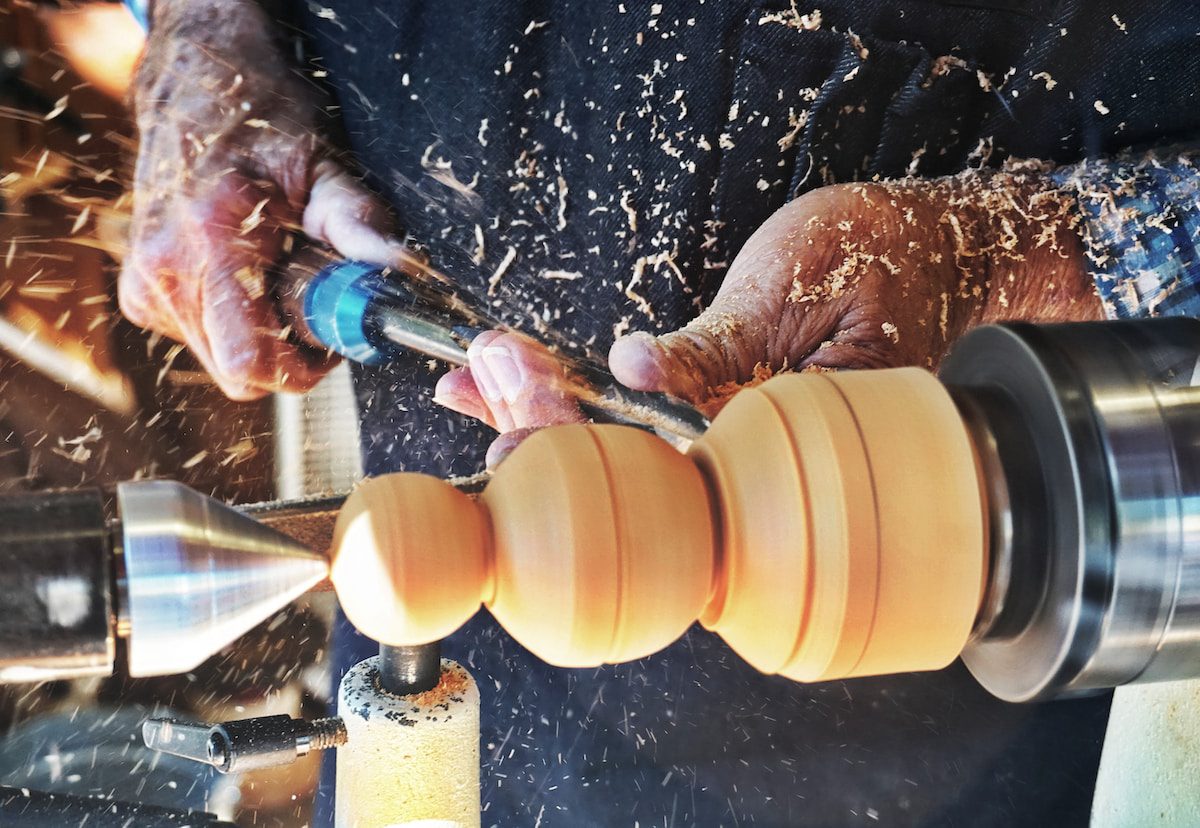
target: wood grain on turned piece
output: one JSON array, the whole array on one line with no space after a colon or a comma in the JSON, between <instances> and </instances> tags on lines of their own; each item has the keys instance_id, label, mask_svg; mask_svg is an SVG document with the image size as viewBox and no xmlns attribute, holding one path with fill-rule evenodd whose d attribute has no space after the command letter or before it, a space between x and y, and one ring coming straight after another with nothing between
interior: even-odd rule
<instances>
[{"instance_id":1,"label":"wood grain on turned piece","mask_svg":"<svg viewBox=\"0 0 1200 828\"><path fill-rule=\"evenodd\" d=\"M499 468L480 498L491 518L495 548L495 586L487 607L515 639L553 665L581 667L632 660L654 652L675 640L693 622L709 598L713 575L713 538L708 497L703 481L693 464L656 436L627 427L578 425L546 430L530 437Z\"/></svg>"},{"instance_id":2,"label":"wood grain on turned piece","mask_svg":"<svg viewBox=\"0 0 1200 828\"><path fill-rule=\"evenodd\" d=\"M332 547L331 577L346 615L361 632L384 644L403 646L437 641L454 631L478 609L487 577L486 556L488 545L486 518L477 503L441 479L418 474L395 474L367 480L349 496L336 522Z\"/></svg>"},{"instance_id":3,"label":"wood grain on turned piece","mask_svg":"<svg viewBox=\"0 0 1200 828\"><path fill-rule=\"evenodd\" d=\"M984 506L971 442L950 396L932 375L917 368L815 375L785 375L736 396L690 452L714 486L720 506L724 596L714 600L702 619L756 668L805 681L941 668L953 660L966 642L979 605L985 558Z\"/></svg>"},{"instance_id":4,"label":"wood grain on turned piece","mask_svg":"<svg viewBox=\"0 0 1200 828\"><path fill-rule=\"evenodd\" d=\"M969 635L981 603L987 566L987 512L975 452L963 421L948 392L930 373L914 368L872 372L845 372L825 375L849 401L869 459L880 540L878 585L869 638L859 662L842 675L849 677L946 667L958 656Z\"/></svg>"},{"instance_id":5,"label":"wood grain on turned piece","mask_svg":"<svg viewBox=\"0 0 1200 828\"><path fill-rule=\"evenodd\" d=\"M986 560L985 510L971 441L949 395L933 376L916 368L829 375L785 375L737 395L685 458L648 433L616 426L566 426L535 433L503 463L476 503L432 477L395 475L370 481L352 495L338 522L332 575L349 617L365 634L391 644L420 644L444 636L470 617L482 601L517 640L551 664L582 667L642 657L672 642L698 617L758 669L804 681L939 668L950 662L964 645L978 610Z\"/></svg>"},{"instance_id":6,"label":"wood grain on turned piece","mask_svg":"<svg viewBox=\"0 0 1200 828\"><path fill-rule=\"evenodd\" d=\"M717 490L722 528L723 595L717 595L701 620L758 669L810 681L820 680L856 661L873 608L878 543L870 471L848 404L832 385L818 376L792 376L737 395L690 453Z\"/></svg>"},{"instance_id":7,"label":"wood grain on turned piece","mask_svg":"<svg viewBox=\"0 0 1200 828\"><path fill-rule=\"evenodd\" d=\"M332 578L348 618L366 635L387 644L414 645L440 639L469 619L483 601L510 634L545 660L560 666L591 666L640 658L669 644L693 622L708 599L712 586L713 542L708 495L697 468L663 441L640 430L615 426L569 426L536 433L506 460L477 502L440 480L417 474L395 474L367 480L348 497L334 533Z\"/></svg>"}]
</instances>

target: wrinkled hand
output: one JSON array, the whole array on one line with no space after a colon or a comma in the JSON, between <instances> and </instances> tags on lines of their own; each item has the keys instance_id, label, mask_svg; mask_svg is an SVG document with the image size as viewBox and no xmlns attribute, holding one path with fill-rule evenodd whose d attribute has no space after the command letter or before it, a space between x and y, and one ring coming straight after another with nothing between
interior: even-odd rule
<instances>
[{"instance_id":1,"label":"wrinkled hand","mask_svg":"<svg viewBox=\"0 0 1200 828\"><path fill-rule=\"evenodd\" d=\"M1071 203L1034 173L971 173L949 179L831 186L812 192L783 207L754 234L736 258L713 304L683 329L659 337L637 332L614 342L609 354L610 370L629 388L674 394L713 415L738 388L784 370L824 370L917 365L935 369L955 339L976 325L1006 319L1065 321L1103 318L1102 309L1086 270ZM523 384L511 386L502 396L509 419L497 415L495 395L488 393L482 350L463 368L440 381L435 398L447 406L490 423L504 434L488 454L490 464L536 427L579 420L579 411L559 381L557 391L534 386L546 373L518 372ZM550 357L526 341L499 337L488 344L494 361L502 348L511 364L524 366Z\"/></svg>"},{"instance_id":2,"label":"wrinkled hand","mask_svg":"<svg viewBox=\"0 0 1200 828\"><path fill-rule=\"evenodd\" d=\"M317 134L318 95L286 62L274 39L274 23L253 0L160 0L155 7L155 26L135 83L134 101L140 135L130 247L118 284L121 309L132 322L185 343L229 397L241 400L258 398L273 390L303 390L312 386L333 364L328 354L293 343L273 299L270 274L281 258L289 230L298 229L349 257L390 265L403 259L403 248L391 238L388 212L341 166L329 158Z\"/></svg>"}]
</instances>

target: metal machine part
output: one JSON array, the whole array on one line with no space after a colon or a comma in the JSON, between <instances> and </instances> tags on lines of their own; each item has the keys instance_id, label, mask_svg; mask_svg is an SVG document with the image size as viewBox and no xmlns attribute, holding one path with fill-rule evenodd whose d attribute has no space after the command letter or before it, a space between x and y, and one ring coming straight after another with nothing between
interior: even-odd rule
<instances>
[{"instance_id":1,"label":"metal machine part","mask_svg":"<svg viewBox=\"0 0 1200 828\"><path fill-rule=\"evenodd\" d=\"M974 638L962 654L966 665L985 688L1006 701L1026 701L1088 692L1133 682L1179 679L1200 676L1200 452L1200 320L1177 318L1131 322L1041 326L1018 324L980 328L963 338L943 365L940 377L961 402L989 481L989 506L992 518L992 576Z\"/></svg>"},{"instance_id":2,"label":"metal machine part","mask_svg":"<svg viewBox=\"0 0 1200 828\"><path fill-rule=\"evenodd\" d=\"M437 686L442 673L440 641L429 644L413 646L401 646L381 645L380 650L379 672L382 689L394 695L410 695L427 691Z\"/></svg>"},{"instance_id":3,"label":"metal machine part","mask_svg":"<svg viewBox=\"0 0 1200 828\"><path fill-rule=\"evenodd\" d=\"M146 748L210 765L222 773L235 773L290 764L311 751L340 747L347 742L347 732L342 719L335 717L311 720L296 719L286 715L273 715L216 724L195 723L166 718L150 718L142 724L142 737ZM437 686L442 674L440 643L434 642L426 645L407 647L382 645L379 661L379 692L395 696L408 696L425 692Z\"/></svg>"},{"instance_id":4,"label":"metal machine part","mask_svg":"<svg viewBox=\"0 0 1200 828\"><path fill-rule=\"evenodd\" d=\"M327 577L328 563L320 553L232 508L170 480L123 483L117 489L118 516L110 518L99 491L51 492L0 498L0 681L34 681L110 674L114 668L117 638L126 638L131 676L166 675L189 671Z\"/></svg>"},{"instance_id":5,"label":"metal machine part","mask_svg":"<svg viewBox=\"0 0 1200 828\"><path fill-rule=\"evenodd\" d=\"M25 788L0 787L0 824L22 826L26 828L60 828L64 825L86 825L92 828L128 828L135 825L141 828L178 828L185 825L194 828L238 828L232 823L224 821L211 814L192 811L188 812L135 803L66 794L47 793Z\"/></svg>"},{"instance_id":6,"label":"metal machine part","mask_svg":"<svg viewBox=\"0 0 1200 828\"><path fill-rule=\"evenodd\" d=\"M142 724L142 737L147 748L210 765L221 773L238 773L290 764L307 753L338 747L346 742L346 730L341 720L335 717L311 720L295 719L287 715L275 715L227 722L213 725L160 718L149 719Z\"/></svg>"},{"instance_id":7,"label":"metal machine part","mask_svg":"<svg viewBox=\"0 0 1200 828\"><path fill-rule=\"evenodd\" d=\"M76 820L61 820L53 825L88 825L147 826L161 824L130 810L133 802L142 807L194 814L212 813L227 820L234 814L240 796L237 783L207 768L197 768L194 763L177 757L160 755L143 746L139 730L149 710L135 703L114 707L105 705L87 709L67 708L57 713L36 716L14 726L0 742L0 826L45 825L32 819L32 814L65 816L77 812ZM4 788L38 793L35 803L23 796L6 797ZM64 805L62 811L39 806L62 802L75 800L77 808ZM165 825L199 824L198 815L195 822L171 821ZM112 812L101 806L116 804ZM90 810L90 819L81 819Z\"/></svg>"},{"instance_id":8,"label":"metal machine part","mask_svg":"<svg viewBox=\"0 0 1200 828\"><path fill-rule=\"evenodd\" d=\"M164 480L117 487L120 521L117 585L118 631L128 631L129 671L134 676L173 674L188 671L327 577L325 557L236 511L179 484Z\"/></svg>"},{"instance_id":9,"label":"metal machine part","mask_svg":"<svg viewBox=\"0 0 1200 828\"><path fill-rule=\"evenodd\" d=\"M111 555L103 499L98 491L18 494L0 498L0 682L40 681L65 676L105 675L111 672L115 653L115 632L113 622Z\"/></svg>"}]
</instances>

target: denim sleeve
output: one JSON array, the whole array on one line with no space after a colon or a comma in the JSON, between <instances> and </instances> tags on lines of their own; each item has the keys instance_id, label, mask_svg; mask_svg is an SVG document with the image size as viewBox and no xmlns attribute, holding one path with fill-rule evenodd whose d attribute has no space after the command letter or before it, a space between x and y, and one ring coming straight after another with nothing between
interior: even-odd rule
<instances>
[{"instance_id":1,"label":"denim sleeve","mask_svg":"<svg viewBox=\"0 0 1200 828\"><path fill-rule=\"evenodd\" d=\"M1052 180L1075 197L1082 219L1080 226L1091 273L1109 318L1131 318L1151 316L1200 316L1200 251L1196 248L1200 237L1200 149L1174 149L1137 156L1089 160L1052 171Z\"/></svg>"}]
</instances>

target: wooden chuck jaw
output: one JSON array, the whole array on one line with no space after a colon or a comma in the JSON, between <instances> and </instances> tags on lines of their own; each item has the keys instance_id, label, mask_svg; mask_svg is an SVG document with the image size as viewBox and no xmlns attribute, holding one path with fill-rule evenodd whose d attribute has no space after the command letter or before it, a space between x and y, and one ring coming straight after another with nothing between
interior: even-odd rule
<instances>
[{"instance_id":1,"label":"wooden chuck jaw","mask_svg":"<svg viewBox=\"0 0 1200 828\"><path fill-rule=\"evenodd\" d=\"M482 603L521 644L555 666L585 667L640 658L671 643L698 619L761 671L811 681L944 667L960 653L976 620L987 566L987 525L979 468L967 430L949 394L933 376L917 368L830 374L787 374L736 395L685 457L651 434L619 426L564 426L540 431L514 451L476 501L436 478L404 473L368 480L353 493L339 517L334 539L332 577L348 617L363 633L386 644L413 645L441 639L469 619Z\"/></svg>"}]
</instances>

